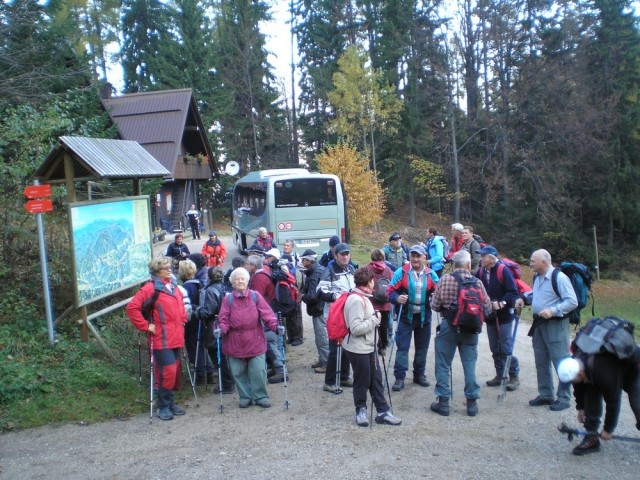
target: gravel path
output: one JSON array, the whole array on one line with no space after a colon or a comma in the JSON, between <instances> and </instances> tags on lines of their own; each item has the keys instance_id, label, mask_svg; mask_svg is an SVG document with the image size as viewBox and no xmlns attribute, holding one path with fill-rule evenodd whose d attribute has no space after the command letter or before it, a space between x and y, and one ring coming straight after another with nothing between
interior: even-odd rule
<instances>
[{"instance_id":1,"label":"gravel path","mask_svg":"<svg viewBox=\"0 0 640 480\"><path fill-rule=\"evenodd\" d=\"M309 366L315 359L311 321L305 317L305 344L288 349L287 358L290 374L288 390L289 410L284 410L284 384L268 386L273 405L271 409L252 408L239 410L237 395L223 395L224 412L219 412L220 398L199 387L199 408L190 396L186 403L187 415L165 423L156 418L150 425L148 415L90 425L51 426L0 435L0 479L196 479L211 478L240 479L267 478L308 479L338 477L353 479L422 478L476 479L497 478L545 479L549 478L580 479L596 478L637 479L640 466L640 444L617 441L607 442L599 453L582 458L571 455L572 445L555 429L562 421L577 427L574 409L556 413L545 407L532 408L526 402L537 395L532 349L525 324L518 332L516 352L520 360L522 372L520 389L509 393L504 403L497 405L497 388L484 387L484 382L494 375L486 334L481 335L477 375L482 386L479 416L468 417L464 406L462 368L457 355L454 361L454 395L450 417L441 417L428 410L433 398L433 387L424 388L408 382L404 391L392 394L393 410L404 422L398 427L375 425L371 429L356 427L351 390L337 396L322 391L323 375L314 374ZM639 437L625 394L618 434ZM428 358L428 379L433 382L433 341ZM147 390L141 388L140 396L145 398ZM232 257L234 248L227 243Z\"/></svg>"}]
</instances>

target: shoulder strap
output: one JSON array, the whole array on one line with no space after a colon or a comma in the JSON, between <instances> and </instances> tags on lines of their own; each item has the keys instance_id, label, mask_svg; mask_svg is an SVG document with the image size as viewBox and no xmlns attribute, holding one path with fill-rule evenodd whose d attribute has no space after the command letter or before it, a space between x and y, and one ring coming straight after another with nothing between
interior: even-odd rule
<instances>
[{"instance_id":1,"label":"shoulder strap","mask_svg":"<svg viewBox=\"0 0 640 480\"><path fill-rule=\"evenodd\" d=\"M500 285L504 287L504 280L503 282L504 276L504 271L505 265L499 261L497 265L498 265L497 273L497 277L500 284Z\"/></svg>"},{"instance_id":2,"label":"shoulder strap","mask_svg":"<svg viewBox=\"0 0 640 480\"><path fill-rule=\"evenodd\" d=\"M560 272L560 269L556 268L552 271L551 283L552 281L552 286L553 290L557 297L561 297L558 289L558 282L557 278Z\"/></svg>"}]
</instances>

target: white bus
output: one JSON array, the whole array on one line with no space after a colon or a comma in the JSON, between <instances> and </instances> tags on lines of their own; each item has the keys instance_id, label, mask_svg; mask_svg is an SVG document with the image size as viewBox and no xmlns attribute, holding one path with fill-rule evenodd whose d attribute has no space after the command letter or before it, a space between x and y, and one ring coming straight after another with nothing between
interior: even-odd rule
<instances>
[{"instance_id":1,"label":"white bus","mask_svg":"<svg viewBox=\"0 0 640 480\"><path fill-rule=\"evenodd\" d=\"M344 193L339 177L329 174L311 173L303 168L266 170L251 172L237 181L234 186L232 196L232 233L234 243L242 254L253 244L260 227L265 227L280 250L284 241L288 239L293 240L295 249L299 254L308 248L320 254L329 249L329 239L336 234L342 242L348 241L348 234Z\"/></svg>"}]
</instances>

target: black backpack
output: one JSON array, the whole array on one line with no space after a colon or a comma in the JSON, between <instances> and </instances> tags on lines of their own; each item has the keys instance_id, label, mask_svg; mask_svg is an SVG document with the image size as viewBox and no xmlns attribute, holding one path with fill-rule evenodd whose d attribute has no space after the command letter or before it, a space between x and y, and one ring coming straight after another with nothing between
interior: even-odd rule
<instances>
[{"instance_id":1,"label":"black backpack","mask_svg":"<svg viewBox=\"0 0 640 480\"><path fill-rule=\"evenodd\" d=\"M485 298L480 281L478 278L472 276L468 278L463 277L459 272L454 272L452 275L458 283L458 287L457 298L449 308L447 314L447 318L455 329L459 332L476 333L480 333L485 320L484 301Z\"/></svg>"},{"instance_id":2,"label":"black backpack","mask_svg":"<svg viewBox=\"0 0 640 480\"><path fill-rule=\"evenodd\" d=\"M380 278L375 279L375 283L372 296L373 301L377 303L383 304L389 301L387 293L387 288L390 284L390 282L387 278L383 277L378 277Z\"/></svg>"},{"instance_id":3,"label":"black backpack","mask_svg":"<svg viewBox=\"0 0 640 480\"><path fill-rule=\"evenodd\" d=\"M573 344L581 351L589 355L601 353L609 353L614 355L621 360L626 360L633 356L636 349L636 344L634 336L634 325L627 321L618 317L608 316L603 319L597 318L593 318L587 322L583 328L577 333Z\"/></svg>"},{"instance_id":4,"label":"black backpack","mask_svg":"<svg viewBox=\"0 0 640 480\"><path fill-rule=\"evenodd\" d=\"M284 317L296 311L300 300L300 295L297 286L295 277L290 273L278 268L272 270L271 278L274 283L275 296L272 305L273 311L281 313Z\"/></svg>"}]
</instances>

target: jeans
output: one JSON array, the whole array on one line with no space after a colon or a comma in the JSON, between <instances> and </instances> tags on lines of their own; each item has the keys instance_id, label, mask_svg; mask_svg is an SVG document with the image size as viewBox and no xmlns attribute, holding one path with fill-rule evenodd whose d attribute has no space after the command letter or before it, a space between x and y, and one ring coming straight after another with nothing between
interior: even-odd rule
<instances>
[{"instance_id":1,"label":"jeans","mask_svg":"<svg viewBox=\"0 0 640 480\"><path fill-rule=\"evenodd\" d=\"M514 320L507 323L497 323L495 319L487 320L486 326L487 328L487 335L494 362L497 377L502 377L507 356L512 352L512 338L513 334ZM513 377L519 376L519 362L516 356L512 356L508 374Z\"/></svg>"},{"instance_id":2,"label":"jeans","mask_svg":"<svg viewBox=\"0 0 640 480\"><path fill-rule=\"evenodd\" d=\"M374 352L367 354L359 354L347 351L346 354L353 369L353 394L354 404L357 412L359 408L367 408L367 392L371 394L372 401L376 408L378 414L389 411L390 407L386 401L383 388L380 361L378 357Z\"/></svg>"},{"instance_id":3,"label":"jeans","mask_svg":"<svg viewBox=\"0 0 640 480\"><path fill-rule=\"evenodd\" d=\"M329 342L326 325L326 319L322 314L317 316L312 316L313 327L315 339L315 343L318 354L318 359L325 367L328 363L329 349Z\"/></svg>"},{"instance_id":4,"label":"jeans","mask_svg":"<svg viewBox=\"0 0 640 480\"><path fill-rule=\"evenodd\" d=\"M394 375L396 379L401 380L405 379L408 368L408 357L412 334L414 338L415 350L413 365L413 371L414 377L420 376L425 374L426 364L426 359L431 337L431 323L430 319L422 325L419 320L409 323L404 318L399 320L396 333L396 342L397 350L394 368Z\"/></svg>"},{"instance_id":5,"label":"jeans","mask_svg":"<svg viewBox=\"0 0 640 480\"><path fill-rule=\"evenodd\" d=\"M533 332L532 342L537 375L538 391L541 398L552 401L555 399L554 383L551 368L552 363L556 371L561 360L569 356L569 319L552 319L540 323ZM570 403L571 398L571 383L558 382L557 395L557 400L564 403Z\"/></svg>"},{"instance_id":6,"label":"jeans","mask_svg":"<svg viewBox=\"0 0 640 480\"><path fill-rule=\"evenodd\" d=\"M476 376L475 372L477 357L478 333L458 332L449 326L446 320L441 322L435 337L435 370L436 380L435 395L443 399L449 399L451 395L450 377L453 360L457 347L463 368L465 381L464 393L467 399L475 400L479 398L480 388L476 381Z\"/></svg>"},{"instance_id":7,"label":"jeans","mask_svg":"<svg viewBox=\"0 0 640 480\"><path fill-rule=\"evenodd\" d=\"M267 349L266 356L276 372L281 373L283 372L283 364L284 362L282 350L281 350L278 336L277 334L269 330L265 332L265 336L267 345Z\"/></svg>"},{"instance_id":8,"label":"jeans","mask_svg":"<svg viewBox=\"0 0 640 480\"><path fill-rule=\"evenodd\" d=\"M240 401L251 400L257 402L263 399L268 399L268 395L266 391L266 382L265 355L261 354L254 357L246 358L242 358L228 357L229 364L238 392Z\"/></svg>"},{"instance_id":9,"label":"jeans","mask_svg":"<svg viewBox=\"0 0 640 480\"><path fill-rule=\"evenodd\" d=\"M335 385L336 383L337 371L338 345L336 341L330 340L329 343L329 352L325 376L325 384L330 385ZM348 358L345 353L344 349L340 346L341 354L340 380L344 381L349 379L350 366Z\"/></svg>"}]
</instances>

